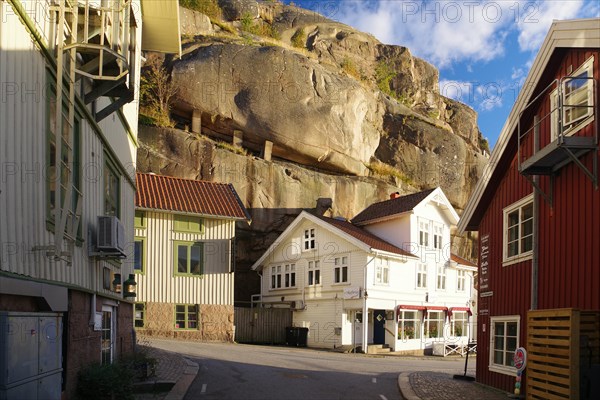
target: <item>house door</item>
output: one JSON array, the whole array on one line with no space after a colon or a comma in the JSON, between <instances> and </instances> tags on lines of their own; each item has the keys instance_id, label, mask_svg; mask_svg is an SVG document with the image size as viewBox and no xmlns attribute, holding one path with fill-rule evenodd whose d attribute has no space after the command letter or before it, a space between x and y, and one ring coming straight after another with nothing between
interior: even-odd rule
<instances>
[{"instance_id":1,"label":"house door","mask_svg":"<svg viewBox=\"0 0 600 400\"><path fill-rule=\"evenodd\" d=\"M373 344L385 344L385 310L373 310Z\"/></svg>"}]
</instances>

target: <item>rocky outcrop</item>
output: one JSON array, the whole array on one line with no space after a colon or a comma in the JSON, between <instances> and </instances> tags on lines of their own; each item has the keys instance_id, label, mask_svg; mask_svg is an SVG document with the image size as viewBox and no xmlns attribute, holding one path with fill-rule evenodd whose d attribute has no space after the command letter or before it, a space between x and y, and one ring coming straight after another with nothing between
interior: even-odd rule
<instances>
[{"instance_id":1,"label":"rocky outcrop","mask_svg":"<svg viewBox=\"0 0 600 400\"><path fill-rule=\"evenodd\" d=\"M200 110L202 114L202 126L232 136L234 130L243 130L245 142L261 147L266 139L273 142L273 156L327 170L356 175L366 175L365 164L369 162L379 143L381 122L383 110L378 103L374 94L349 77L332 72L305 56L279 47L258 47L233 44L213 44L198 49L173 65L173 79L180 87L177 105L178 109ZM249 65L260 65L260 74L254 69Z\"/></svg>"},{"instance_id":2,"label":"rocky outcrop","mask_svg":"<svg viewBox=\"0 0 600 400\"><path fill-rule=\"evenodd\" d=\"M186 41L181 60L167 60L166 65L179 91L172 107L180 129L161 129L142 127L139 134L138 170L182 177L232 183L252 215L252 226L239 225L238 258L236 281L236 299L247 299L258 290L247 282L256 282L258 276L244 270L255 261L302 210L350 218L372 203L386 199L391 192L410 193L439 185L460 214L480 176L488 157L481 147L482 136L476 124L477 114L469 107L440 95L438 87L439 73L434 66L412 55L408 48L383 44L370 35L306 10L263 2L226 0L219 3L233 5L237 12L222 7L228 21L212 26L214 34L205 28L202 17L185 15ZM282 40L268 39L241 30L248 21L239 19L248 14L263 28L268 26ZM474 255L473 240L455 237L456 253L469 258ZM234 135L248 154L239 154L223 148L222 142L232 143ZM292 47L293 36L303 36L303 48ZM393 172L378 171L372 166L381 164L391 168ZM273 161L262 159L272 143ZM251 7L250 14L242 7Z\"/></svg>"}]
</instances>

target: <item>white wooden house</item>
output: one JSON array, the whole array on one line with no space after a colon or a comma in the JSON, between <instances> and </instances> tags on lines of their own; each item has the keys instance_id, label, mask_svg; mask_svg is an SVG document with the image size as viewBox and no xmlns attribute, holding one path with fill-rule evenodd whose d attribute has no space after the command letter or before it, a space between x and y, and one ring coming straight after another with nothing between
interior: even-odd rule
<instances>
[{"instance_id":1,"label":"white wooden house","mask_svg":"<svg viewBox=\"0 0 600 400\"><path fill-rule=\"evenodd\" d=\"M237 221L249 221L249 216L232 184L217 183L138 173L137 177L134 267L138 284L138 293L135 306L134 324L139 335L210 341L233 341L235 225Z\"/></svg>"},{"instance_id":2,"label":"white wooden house","mask_svg":"<svg viewBox=\"0 0 600 400\"><path fill-rule=\"evenodd\" d=\"M1 0L0 5L0 233L0 332L19 332L14 335L0 335L0 398L35 398L54 399L74 397L78 371L93 362L109 363L133 349L132 321L133 305L132 286L133 264L128 257L134 234L135 165L137 141L138 91L143 49L180 53L178 3L168 0L73 1L69 0Z\"/></svg>"},{"instance_id":3,"label":"white wooden house","mask_svg":"<svg viewBox=\"0 0 600 400\"><path fill-rule=\"evenodd\" d=\"M386 347L394 351L422 351L433 348L433 343L462 344L467 343L470 333L471 298L474 265L450 254L450 230L459 218L441 190L437 188L416 194L393 198L370 206L350 221L321 217L302 212L253 266L262 276L260 304L264 307L291 307L294 326L309 328L307 344L314 347L359 347L364 351L369 351L368 346L375 348Z\"/></svg>"}]
</instances>

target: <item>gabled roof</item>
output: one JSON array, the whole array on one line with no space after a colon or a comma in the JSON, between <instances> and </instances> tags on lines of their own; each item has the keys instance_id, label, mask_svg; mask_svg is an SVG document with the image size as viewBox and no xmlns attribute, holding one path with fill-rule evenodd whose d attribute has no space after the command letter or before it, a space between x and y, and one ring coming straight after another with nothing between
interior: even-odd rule
<instances>
[{"instance_id":1,"label":"gabled roof","mask_svg":"<svg viewBox=\"0 0 600 400\"><path fill-rule=\"evenodd\" d=\"M516 142L519 114L534 96L536 87L556 50L562 48L600 48L600 17L591 19L586 19L559 21L553 23L537 55L515 103L504 125L490 158L474 191L466 206L458 225L459 233L469 230L477 230L491 196L496 189L496 185L490 183L500 179L501 174L508 164L505 158L516 151Z\"/></svg>"},{"instance_id":2,"label":"gabled roof","mask_svg":"<svg viewBox=\"0 0 600 400\"><path fill-rule=\"evenodd\" d=\"M458 220L458 216L441 189L439 187L420 192L399 197L372 204L353 218L352 223L359 226L377 222L393 218L405 213L413 211L419 205L435 199L443 204L444 210L448 212L449 219L455 224Z\"/></svg>"},{"instance_id":3,"label":"gabled roof","mask_svg":"<svg viewBox=\"0 0 600 400\"><path fill-rule=\"evenodd\" d=\"M415 257L412 254L400 248L393 245L369 232L361 228L356 226L349 222L332 218L318 217L324 221L348 234L371 247L373 249L379 250L409 257Z\"/></svg>"},{"instance_id":4,"label":"gabled roof","mask_svg":"<svg viewBox=\"0 0 600 400\"><path fill-rule=\"evenodd\" d=\"M369 253L378 252L401 258L416 258L418 257L387 242L364 230L359 227L353 225L349 222L323 217L317 217L303 210L296 218L281 234L278 238L251 267L254 271L259 268L268 256L272 254L280 244L284 242L295 228L304 220L308 220L320 227L326 229L348 241L362 250Z\"/></svg>"},{"instance_id":5,"label":"gabled roof","mask_svg":"<svg viewBox=\"0 0 600 400\"><path fill-rule=\"evenodd\" d=\"M136 184L137 188L135 200L136 208L168 211L243 220L250 220L250 216L238 196L233 185L195 180L177 178L152 174L136 173Z\"/></svg>"}]
</instances>

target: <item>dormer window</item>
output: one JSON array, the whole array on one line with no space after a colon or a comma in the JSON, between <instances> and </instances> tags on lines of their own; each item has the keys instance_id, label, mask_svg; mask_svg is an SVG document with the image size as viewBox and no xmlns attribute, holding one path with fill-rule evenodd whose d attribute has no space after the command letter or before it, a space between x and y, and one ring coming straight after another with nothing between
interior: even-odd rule
<instances>
[{"instance_id":1,"label":"dormer window","mask_svg":"<svg viewBox=\"0 0 600 400\"><path fill-rule=\"evenodd\" d=\"M314 249L316 248L315 235L315 230L316 229L312 228L304 231L304 246L303 248L305 251Z\"/></svg>"}]
</instances>

